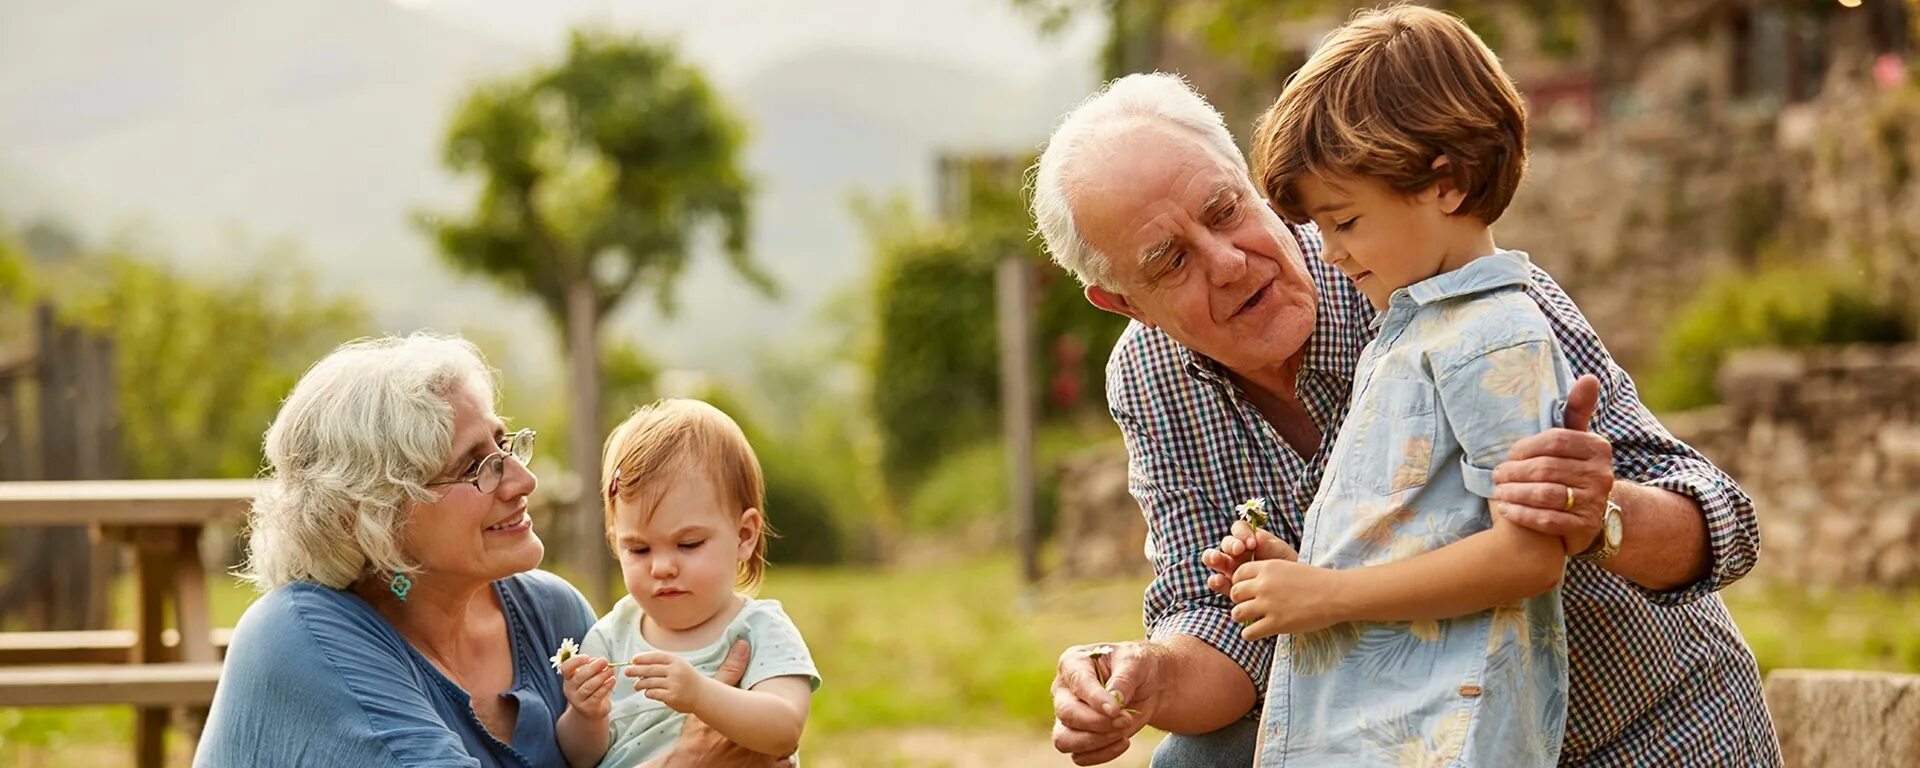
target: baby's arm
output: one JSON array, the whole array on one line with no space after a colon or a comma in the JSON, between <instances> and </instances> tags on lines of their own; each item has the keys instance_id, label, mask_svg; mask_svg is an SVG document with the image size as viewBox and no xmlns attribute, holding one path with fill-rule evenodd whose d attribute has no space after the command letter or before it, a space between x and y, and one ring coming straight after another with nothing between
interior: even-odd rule
<instances>
[{"instance_id":1,"label":"baby's arm","mask_svg":"<svg viewBox=\"0 0 1920 768\"><path fill-rule=\"evenodd\" d=\"M739 745L761 754L784 756L796 753L810 707L812 688L804 676L783 676L768 679L747 690L725 686L708 678L713 684L712 696L703 695L694 711L689 713Z\"/></svg>"},{"instance_id":2,"label":"baby's arm","mask_svg":"<svg viewBox=\"0 0 1920 768\"><path fill-rule=\"evenodd\" d=\"M556 725L556 739L569 765L577 768L599 764L610 746L610 693L616 678L606 660L587 656L576 656L561 663L560 673L563 677L563 691L569 703Z\"/></svg>"},{"instance_id":3,"label":"baby's arm","mask_svg":"<svg viewBox=\"0 0 1920 768\"><path fill-rule=\"evenodd\" d=\"M685 659L671 653L651 652L636 655L623 674L638 678L634 688L678 711L697 718L731 741L754 752L777 756L791 755L796 751L810 706L812 688L805 676L783 676L766 679L748 690L732 687L699 673Z\"/></svg>"}]
</instances>

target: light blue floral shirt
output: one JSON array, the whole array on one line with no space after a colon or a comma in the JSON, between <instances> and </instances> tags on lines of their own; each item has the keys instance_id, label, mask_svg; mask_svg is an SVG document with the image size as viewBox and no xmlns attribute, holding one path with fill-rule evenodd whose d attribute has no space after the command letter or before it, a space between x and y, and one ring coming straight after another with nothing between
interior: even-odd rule
<instances>
[{"instance_id":1,"label":"light blue floral shirt","mask_svg":"<svg viewBox=\"0 0 1920 768\"><path fill-rule=\"evenodd\" d=\"M1531 272L1526 254L1505 250L1397 291L1374 323L1378 336L1366 347L1356 371L1349 419L1332 447L1325 476L1307 516L1300 549L1302 561L1326 568L1351 569L1394 562L1435 550L1490 527L1491 472L1514 442L1556 425L1573 375L1538 304L1523 293ZM1567 644L1558 588L1545 595L1439 622L1343 623L1318 632L1279 637L1261 725L1260 766L1552 766L1558 761L1566 719L1568 686Z\"/></svg>"}]
</instances>

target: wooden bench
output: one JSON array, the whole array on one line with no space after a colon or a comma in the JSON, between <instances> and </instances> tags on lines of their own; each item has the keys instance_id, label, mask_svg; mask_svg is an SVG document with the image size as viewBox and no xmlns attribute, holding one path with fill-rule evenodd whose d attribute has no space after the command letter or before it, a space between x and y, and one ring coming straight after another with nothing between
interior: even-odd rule
<instances>
[{"instance_id":1,"label":"wooden bench","mask_svg":"<svg viewBox=\"0 0 1920 768\"><path fill-rule=\"evenodd\" d=\"M157 768L165 763L164 734L173 709L184 707L188 714L209 704L219 675L221 634L212 628L207 583L209 573L200 559L199 538L206 525L241 521L261 482L252 480L189 480L185 481L78 481L0 482L0 526L74 525L99 529L107 540L132 545L136 555L137 613L132 641L114 633L77 635L67 648L52 647L61 637L29 636L12 639L20 666L0 666L0 706L69 706L85 704L134 704L134 763L141 768ZM176 632L167 628L170 613Z\"/></svg>"},{"instance_id":2,"label":"wooden bench","mask_svg":"<svg viewBox=\"0 0 1920 768\"><path fill-rule=\"evenodd\" d=\"M0 632L0 667L33 665L135 663L139 657L138 633L132 630L94 630L90 631L66 631ZM210 631L210 642L221 659L231 639L232 629L218 628ZM171 657L177 658L181 640L177 630L169 628L163 631L161 643Z\"/></svg>"},{"instance_id":3,"label":"wooden bench","mask_svg":"<svg viewBox=\"0 0 1920 768\"><path fill-rule=\"evenodd\" d=\"M0 707L127 705L165 707L177 705L205 706L211 703L222 666L216 662L171 662L146 664L101 664L32 666L0 669Z\"/></svg>"}]
</instances>

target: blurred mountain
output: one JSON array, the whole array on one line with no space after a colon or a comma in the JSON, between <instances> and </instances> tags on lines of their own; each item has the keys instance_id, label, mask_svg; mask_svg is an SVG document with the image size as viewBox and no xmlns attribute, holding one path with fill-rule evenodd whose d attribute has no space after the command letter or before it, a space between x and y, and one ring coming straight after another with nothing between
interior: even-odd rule
<instances>
[{"instance_id":1,"label":"blurred mountain","mask_svg":"<svg viewBox=\"0 0 1920 768\"><path fill-rule=\"evenodd\" d=\"M290 238L320 275L319 289L358 296L390 330L431 327L468 332L500 350L497 365L557 369L546 323L530 306L447 270L407 220L413 210L460 210L469 187L439 169L439 143L450 109L474 82L529 68L547 47L377 0L85 0L59 3L0 1L0 211L12 222L49 210L97 240L129 228L189 269L216 272L231 267L235 231L254 241ZM632 338L669 365L743 372L749 350L790 337L835 292L865 274L868 257L846 202L854 190L930 199L935 159L941 151L1023 151L1036 145L1058 114L1091 86L1091 64L1060 65L1014 77L964 56L840 46L823 39L716 84L752 126L747 159L758 185L752 248L784 288L779 302L759 298L714 259L698 259L679 289L680 312L661 319L636 300L608 330Z\"/></svg>"}]
</instances>

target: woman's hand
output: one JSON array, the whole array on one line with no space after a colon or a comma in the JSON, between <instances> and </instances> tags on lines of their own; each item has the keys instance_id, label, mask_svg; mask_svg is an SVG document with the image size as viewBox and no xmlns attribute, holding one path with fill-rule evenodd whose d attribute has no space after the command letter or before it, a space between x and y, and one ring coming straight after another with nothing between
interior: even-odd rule
<instances>
[{"instance_id":1,"label":"woman's hand","mask_svg":"<svg viewBox=\"0 0 1920 768\"><path fill-rule=\"evenodd\" d=\"M582 717L596 721L606 719L610 714L610 695L615 679L613 670L604 659L587 656L575 656L562 663L560 671L563 678L563 692L571 708Z\"/></svg>"},{"instance_id":2,"label":"woman's hand","mask_svg":"<svg viewBox=\"0 0 1920 768\"><path fill-rule=\"evenodd\" d=\"M670 754L642 764L639 768L791 768L793 763L790 757L774 757L749 751L722 736L696 717L688 717ZM751 655L750 645L744 639L736 642L712 679L723 685L736 688L743 677Z\"/></svg>"}]
</instances>

